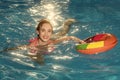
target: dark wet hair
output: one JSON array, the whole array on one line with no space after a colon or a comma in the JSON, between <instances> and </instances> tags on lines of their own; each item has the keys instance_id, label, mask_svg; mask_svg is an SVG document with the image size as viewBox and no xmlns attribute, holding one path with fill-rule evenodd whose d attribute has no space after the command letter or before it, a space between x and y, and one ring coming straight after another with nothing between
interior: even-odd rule
<instances>
[{"instance_id":1,"label":"dark wet hair","mask_svg":"<svg viewBox=\"0 0 120 80\"><path fill-rule=\"evenodd\" d=\"M51 23L47 20L45 19L41 19L43 20L40 20L38 25L37 26L36 30L40 30L40 28L41 28L43 24L47 23L51 25L52 29L53 28Z\"/></svg>"}]
</instances>

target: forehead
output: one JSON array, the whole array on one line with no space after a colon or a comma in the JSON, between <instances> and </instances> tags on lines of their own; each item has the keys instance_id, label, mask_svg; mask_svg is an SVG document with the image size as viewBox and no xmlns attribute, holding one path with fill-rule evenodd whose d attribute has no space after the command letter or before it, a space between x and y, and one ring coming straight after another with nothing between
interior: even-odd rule
<instances>
[{"instance_id":1,"label":"forehead","mask_svg":"<svg viewBox=\"0 0 120 80\"><path fill-rule=\"evenodd\" d=\"M49 23L45 23L41 26L42 30L43 28L46 29L52 29L52 27Z\"/></svg>"}]
</instances>

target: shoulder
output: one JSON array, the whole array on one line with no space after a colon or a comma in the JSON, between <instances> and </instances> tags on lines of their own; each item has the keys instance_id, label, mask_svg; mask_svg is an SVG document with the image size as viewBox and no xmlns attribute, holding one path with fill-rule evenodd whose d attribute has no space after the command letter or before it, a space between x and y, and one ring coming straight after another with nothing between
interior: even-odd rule
<instances>
[{"instance_id":1,"label":"shoulder","mask_svg":"<svg viewBox=\"0 0 120 80\"><path fill-rule=\"evenodd\" d=\"M37 41L39 39L36 37L29 40L30 43L33 42Z\"/></svg>"},{"instance_id":2,"label":"shoulder","mask_svg":"<svg viewBox=\"0 0 120 80\"><path fill-rule=\"evenodd\" d=\"M29 40L29 46L37 46L38 40L38 38L36 37Z\"/></svg>"}]
</instances>

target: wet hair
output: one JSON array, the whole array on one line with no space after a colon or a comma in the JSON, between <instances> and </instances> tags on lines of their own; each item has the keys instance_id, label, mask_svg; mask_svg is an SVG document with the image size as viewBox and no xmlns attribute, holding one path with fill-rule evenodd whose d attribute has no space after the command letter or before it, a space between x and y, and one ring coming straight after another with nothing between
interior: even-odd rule
<instances>
[{"instance_id":1,"label":"wet hair","mask_svg":"<svg viewBox=\"0 0 120 80\"><path fill-rule=\"evenodd\" d=\"M51 27L53 28L51 23L47 20L45 19L43 19L39 21L39 24L38 24L36 29L37 31L41 29L39 28L41 28L43 24L47 23L50 24Z\"/></svg>"}]
</instances>

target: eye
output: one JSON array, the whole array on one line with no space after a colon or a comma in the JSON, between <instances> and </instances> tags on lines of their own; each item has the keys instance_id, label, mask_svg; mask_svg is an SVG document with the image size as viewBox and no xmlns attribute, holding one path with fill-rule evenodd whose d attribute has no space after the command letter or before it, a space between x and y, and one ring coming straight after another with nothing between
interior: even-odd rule
<instances>
[{"instance_id":1,"label":"eye","mask_svg":"<svg viewBox=\"0 0 120 80\"><path fill-rule=\"evenodd\" d=\"M53 30L48 30L49 33L53 32L51 31Z\"/></svg>"}]
</instances>

